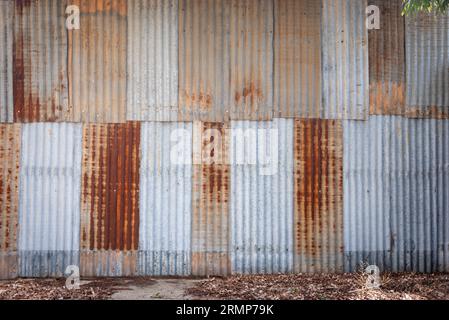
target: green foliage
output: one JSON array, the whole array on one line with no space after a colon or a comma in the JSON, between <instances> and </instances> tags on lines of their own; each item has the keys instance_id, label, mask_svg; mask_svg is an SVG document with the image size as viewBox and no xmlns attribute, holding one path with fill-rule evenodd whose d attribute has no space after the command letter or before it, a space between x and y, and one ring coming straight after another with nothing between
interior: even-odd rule
<instances>
[{"instance_id":1,"label":"green foliage","mask_svg":"<svg viewBox=\"0 0 449 320\"><path fill-rule=\"evenodd\" d=\"M444 13L448 11L449 7L449 0L403 0L404 4L403 10L403 14L407 14L406 15L422 11L427 12L433 12Z\"/></svg>"}]
</instances>

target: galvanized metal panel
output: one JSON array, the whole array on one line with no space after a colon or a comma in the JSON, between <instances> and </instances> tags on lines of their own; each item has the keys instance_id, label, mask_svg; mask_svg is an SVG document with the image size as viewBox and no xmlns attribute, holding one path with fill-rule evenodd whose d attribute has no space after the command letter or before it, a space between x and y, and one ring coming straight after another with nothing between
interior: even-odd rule
<instances>
[{"instance_id":1,"label":"galvanized metal panel","mask_svg":"<svg viewBox=\"0 0 449 320\"><path fill-rule=\"evenodd\" d=\"M406 101L407 115L413 117L428 118L449 118L449 74L447 70L449 66L449 15L421 13L406 17L406 64L407 84Z\"/></svg>"},{"instance_id":2,"label":"galvanized metal panel","mask_svg":"<svg viewBox=\"0 0 449 320\"><path fill-rule=\"evenodd\" d=\"M138 246L139 232L139 170L140 148L140 123L134 122L130 122L123 124L86 124L83 128L82 184L81 203L81 275L88 276L107 276L136 274L137 262L125 259L136 259ZM102 261L103 267L99 266L96 261ZM124 251L123 256L115 251ZM134 268L130 271L126 266ZM122 274L118 274L119 270Z\"/></svg>"},{"instance_id":3,"label":"galvanized metal panel","mask_svg":"<svg viewBox=\"0 0 449 320\"><path fill-rule=\"evenodd\" d=\"M230 119L241 120L262 120L271 119L273 103L273 0L180 0L179 5L179 102L180 120L225 121Z\"/></svg>"},{"instance_id":4,"label":"galvanized metal panel","mask_svg":"<svg viewBox=\"0 0 449 320\"><path fill-rule=\"evenodd\" d=\"M323 66L322 75L323 104L322 119L366 119L369 113L368 36L365 20L365 12L367 5L367 0L323 0L322 33L322 62Z\"/></svg>"},{"instance_id":5,"label":"galvanized metal panel","mask_svg":"<svg viewBox=\"0 0 449 320\"><path fill-rule=\"evenodd\" d=\"M386 115L393 114L403 115L405 106L405 53L404 38L405 20L401 13L403 2L402 0L368 0L369 5L376 5L380 10L380 29L374 29L369 31L369 66L370 88L370 114Z\"/></svg>"},{"instance_id":6,"label":"galvanized metal panel","mask_svg":"<svg viewBox=\"0 0 449 320\"><path fill-rule=\"evenodd\" d=\"M80 7L80 29L68 31L68 61L70 80L69 87L70 107L73 111L73 121L112 123L118 123L125 122L126 116L126 99L127 91L126 87L127 65L127 0L75 0L70 3Z\"/></svg>"},{"instance_id":7,"label":"galvanized metal panel","mask_svg":"<svg viewBox=\"0 0 449 320\"><path fill-rule=\"evenodd\" d=\"M164 123L151 122L142 124L141 139L140 206L139 275L167 275L186 276L191 274L192 183L192 123Z\"/></svg>"},{"instance_id":8,"label":"galvanized metal panel","mask_svg":"<svg viewBox=\"0 0 449 320\"><path fill-rule=\"evenodd\" d=\"M194 122L193 127L193 193L192 205L193 209L192 226L192 275L226 275L230 273L229 242L230 231L229 220L229 196L230 176L229 153L229 128L227 124L219 123L212 123Z\"/></svg>"},{"instance_id":9,"label":"galvanized metal panel","mask_svg":"<svg viewBox=\"0 0 449 320\"><path fill-rule=\"evenodd\" d=\"M58 277L63 276L65 269L68 265L79 265L80 194L81 176L81 125L64 123L34 123L22 125L22 145L20 174L19 203L19 276L24 277Z\"/></svg>"},{"instance_id":10,"label":"galvanized metal panel","mask_svg":"<svg viewBox=\"0 0 449 320\"><path fill-rule=\"evenodd\" d=\"M294 171L295 179L294 191L295 199L295 268L295 272L343 272L343 266L343 130L341 121L335 120L304 120L300 119L295 121L295 155Z\"/></svg>"},{"instance_id":11,"label":"galvanized metal panel","mask_svg":"<svg viewBox=\"0 0 449 320\"><path fill-rule=\"evenodd\" d=\"M275 0L274 69L274 115L280 117L320 118L321 112L322 96L321 83L321 23L322 5L320 1L314 0Z\"/></svg>"},{"instance_id":12,"label":"galvanized metal panel","mask_svg":"<svg viewBox=\"0 0 449 320\"><path fill-rule=\"evenodd\" d=\"M0 1L0 122L13 122L13 49L14 27L14 1Z\"/></svg>"},{"instance_id":13,"label":"galvanized metal panel","mask_svg":"<svg viewBox=\"0 0 449 320\"><path fill-rule=\"evenodd\" d=\"M375 116L367 122L344 121L344 169L345 219L344 223L345 259L345 270L355 272L360 262L377 265L382 269L396 271L432 272L449 271L449 122L440 120L407 119L400 117Z\"/></svg>"},{"instance_id":14,"label":"galvanized metal panel","mask_svg":"<svg viewBox=\"0 0 449 320\"><path fill-rule=\"evenodd\" d=\"M1 124L0 127L0 223L0 279L7 279L16 277L18 273L17 238L18 216L18 200L20 152L20 125L16 124Z\"/></svg>"},{"instance_id":15,"label":"galvanized metal panel","mask_svg":"<svg viewBox=\"0 0 449 320\"><path fill-rule=\"evenodd\" d=\"M178 0L135 0L128 2L128 48L127 52L128 68L128 77L127 90L128 94L127 115L127 120L166 121L176 121L178 112Z\"/></svg>"},{"instance_id":16,"label":"galvanized metal panel","mask_svg":"<svg viewBox=\"0 0 449 320\"><path fill-rule=\"evenodd\" d=\"M67 121L72 120L72 110L69 105L68 92L67 45L67 31L65 27L65 9L67 4L67 0L46 0L32 1L15 1L15 31L13 49L13 66L14 122Z\"/></svg>"},{"instance_id":17,"label":"galvanized metal panel","mask_svg":"<svg viewBox=\"0 0 449 320\"><path fill-rule=\"evenodd\" d=\"M235 121L231 122L231 182L231 203L230 208L232 229L231 234L231 257L233 273L285 273L293 271L293 257L294 251L293 228L293 131L294 119L275 119L270 122Z\"/></svg>"}]
</instances>

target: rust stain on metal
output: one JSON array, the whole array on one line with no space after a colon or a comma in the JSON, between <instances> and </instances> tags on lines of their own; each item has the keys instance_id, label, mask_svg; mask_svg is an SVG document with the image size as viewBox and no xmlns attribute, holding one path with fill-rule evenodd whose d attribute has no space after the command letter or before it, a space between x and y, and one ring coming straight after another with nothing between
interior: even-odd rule
<instances>
[{"instance_id":1,"label":"rust stain on metal","mask_svg":"<svg viewBox=\"0 0 449 320\"><path fill-rule=\"evenodd\" d=\"M220 275L227 274L230 270L230 260L228 256L229 234L229 194L230 190L229 139L229 129L225 123L210 123L194 122L194 134L193 138L194 158L193 187L193 210L192 243L193 250L192 261L192 274L197 275Z\"/></svg>"},{"instance_id":2,"label":"rust stain on metal","mask_svg":"<svg viewBox=\"0 0 449 320\"><path fill-rule=\"evenodd\" d=\"M114 13L118 14L122 16L127 16L127 0L75 0L71 3L78 5L81 13L95 14L103 12L106 13Z\"/></svg>"},{"instance_id":3,"label":"rust stain on metal","mask_svg":"<svg viewBox=\"0 0 449 320\"><path fill-rule=\"evenodd\" d=\"M403 115L405 106L405 48L404 44L405 38L405 18L401 15L402 9L402 0L370 0L368 5L374 5L380 8L380 15L381 25L379 30L369 30L369 40L370 96L370 114L375 115Z\"/></svg>"},{"instance_id":4,"label":"rust stain on metal","mask_svg":"<svg viewBox=\"0 0 449 320\"><path fill-rule=\"evenodd\" d=\"M82 250L120 250L125 251L138 249L139 224L139 170L140 148L140 125L137 121L124 124L95 124L85 125L83 129L82 187L81 245Z\"/></svg>"},{"instance_id":5,"label":"rust stain on metal","mask_svg":"<svg viewBox=\"0 0 449 320\"><path fill-rule=\"evenodd\" d=\"M106 251L82 251L80 254L80 275L86 277L109 276L119 276L123 277L130 276L135 276L137 273L137 251L128 251L124 252L122 251L108 250Z\"/></svg>"},{"instance_id":6,"label":"rust stain on metal","mask_svg":"<svg viewBox=\"0 0 449 320\"><path fill-rule=\"evenodd\" d=\"M20 124L0 124L0 154L0 243L0 252L4 253L17 251L17 242L18 210L19 176L20 153L21 143L20 139L21 135Z\"/></svg>"},{"instance_id":7,"label":"rust stain on metal","mask_svg":"<svg viewBox=\"0 0 449 320\"><path fill-rule=\"evenodd\" d=\"M342 241L343 233L343 131L341 122L336 120L302 120L295 120L295 148L294 152L295 162L294 174L295 178L295 231L296 251L304 271L313 270L324 270L335 263L339 269L342 263L343 245Z\"/></svg>"}]
</instances>

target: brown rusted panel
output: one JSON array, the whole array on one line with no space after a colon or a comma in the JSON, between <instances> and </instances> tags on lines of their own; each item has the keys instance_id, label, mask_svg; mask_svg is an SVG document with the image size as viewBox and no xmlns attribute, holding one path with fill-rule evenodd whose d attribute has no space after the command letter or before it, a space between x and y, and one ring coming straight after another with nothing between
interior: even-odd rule
<instances>
[{"instance_id":1,"label":"brown rusted panel","mask_svg":"<svg viewBox=\"0 0 449 320\"><path fill-rule=\"evenodd\" d=\"M80 275L86 277L94 277L98 276L103 277L109 277L116 276L120 277L133 276L137 275L137 251L122 251L108 250L106 251L102 250L100 251L82 251L80 257Z\"/></svg>"},{"instance_id":2,"label":"brown rusted panel","mask_svg":"<svg viewBox=\"0 0 449 320\"><path fill-rule=\"evenodd\" d=\"M274 116L282 117L320 118L321 102L322 98L321 89L321 21L322 6L321 1L313 0L275 0L275 49L274 103Z\"/></svg>"},{"instance_id":3,"label":"brown rusted panel","mask_svg":"<svg viewBox=\"0 0 449 320\"><path fill-rule=\"evenodd\" d=\"M297 272L337 272L342 271L343 265L343 148L343 131L341 121L333 120L302 120L295 120L294 164L295 188L295 241L296 245L295 268Z\"/></svg>"},{"instance_id":4,"label":"brown rusted panel","mask_svg":"<svg viewBox=\"0 0 449 320\"><path fill-rule=\"evenodd\" d=\"M16 276L18 271L17 250L18 207L19 183L19 170L20 160L21 138L20 124L0 124L0 224L0 279L12 278Z\"/></svg>"},{"instance_id":5,"label":"brown rusted panel","mask_svg":"<svg viewBox=\"0 0 449 320\"><path fill-rule=\"evenodd\" d=\"M193 175L193 210L192 233L192 274L197 275L224 275L230 273L230 260L228 255L229 237L229 200L230 176L229 153L229 129L227 124L219 123L212 123L194 122L193 147L194 170Z\"/></svg>"},{"instance_id":6,"label":"brown rusted panel","mask_svg":"<svg viewBox=\"0 0 449 320\"><path fill-rule=\"evenodd\" d=\"M140 149L140 123L134 122L123 124L86 124L83 129L82 187L81 202L82 207L81 222L81 250L113 250L130 251L138 249L139 226L139 171Z\"/></svg>"},{"instance_id":7,"label":"brown rusted panel","mask_svg":"<svg viewBox=\"0 0 449 320\"><path fill-rule=\"evenodd\" d=\"M65 27L65 14L66 0L49 0L43 1L30 0L26 1L15 1L15 19L13 51L13 85L14 107L14 122L39 122L68 121L72 120L72 111L69 105L68 92L67 47L67 31Z\"/></svg>"},{"instance_id":8,"label":"brown rusted panel","mask_svg":"<svg viewBox=\"0 0 449 320\"><path fill-rule=\"evenodd\" d=\"M179 5L179 57L179 120L224 121L231 119L238 120L242 119L259 120L271 119L273 99L272 90L273 56L273 0L180 0Z\"/></svg>"},{"instance_id":9,"label":"brown rusted panel","mask_svg":"<svg viewBox=\"0 0 449 320\"><path fill-rule=\"evenodd\" d=\"M380 17L381 25L379 30L370 30L368 34L369 38L369 57L370 79L370 114L375 115L400 115L404 113L405 103L405 51L404 40L405 42L404 29L405 23L404 18L401 14L402 8L402 0L369 0L368 4L377 6L380 10Z\"/></svg>"},{"instance_id":10,"label":"brown rusted panel","mask_svg":"<svg viewBox=\"0 0 449 320\"><path fill-rule=\"evenodd\" d=\"M76 0L71 3L80 7L80 30L69 30L68 35L68 60L70 80L69 87L70 104L73 109L75 121L110 123L124 123L126 119L126 107L127 41L127 0Z\"/></svg>"}]
</instances>

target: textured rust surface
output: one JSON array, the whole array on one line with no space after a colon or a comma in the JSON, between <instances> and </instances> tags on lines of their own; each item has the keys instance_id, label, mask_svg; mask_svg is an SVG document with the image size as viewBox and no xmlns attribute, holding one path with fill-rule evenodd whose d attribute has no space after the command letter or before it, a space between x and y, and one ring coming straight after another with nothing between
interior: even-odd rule
<instances>
[{"instance_id":1,"label":"textured rust surface","mask_svg":"<svg viewBox=\"0 0 449 320\"><path fill-rule=\"evenodd\" d=\"M81 243L82 250L137 250L138 246L139 226L139 173L140 141L140 123L127 123L125 124L95 124L85 125L83 129L82 187Z\"/></svg>"},{"instance_id":2,"label":"textured rust surface","mask_svg":"<svg viewBox=\"0 0 449 320\"><path fill-rule=\"evenodd\" d=\"M343 242L342 244L343 227L343 131L341 122L334 120L295 120L294 160L295 198L295 244L297 256L296 265L297 271L339 271L342 266Z\"/></svg>"},{"instance_id":3,"label":"textured rust surface","mask_svg":"<svg viewBox=\"0 0 449 320\"><path fill-rule=\"evenodd\" d=\"M404 18L401 14L402 8L402 0L370 0L368 5L375 5L379 7L381 23L380 30L369 30L369 52L370 84L370 114L375 115L401 115L404 113L405 101L405 48L404 44L405 38L405 22Z\"/></svg>"},{"instance_id":4,"label":"textured rust surface","mask_svg":"<svg viewBox=\"0 0 449 320\"><path fill-rule=\"evenodd\" d=\"M227 274L230 270L230 261L228 256L229 234L229 198L230 176L228 136L230 131L224 123L207 123L195 122L193 142L194 155L193 190L192 253L192 274L197 275L220 275Z\"/></svg>"},{"instance_id":5,"label":"textured rust surface","mask_svg":"<svg viewBox=\"0 0 449 320\"><path fill-rule=\"evenodd\" d=\"M17 247L18 205L19 179L20 149L21 145L20 139L21 133L19 124L0 124L0 210L0 252L6 253L16 251Z\"/></svg>"}]
</instances>

